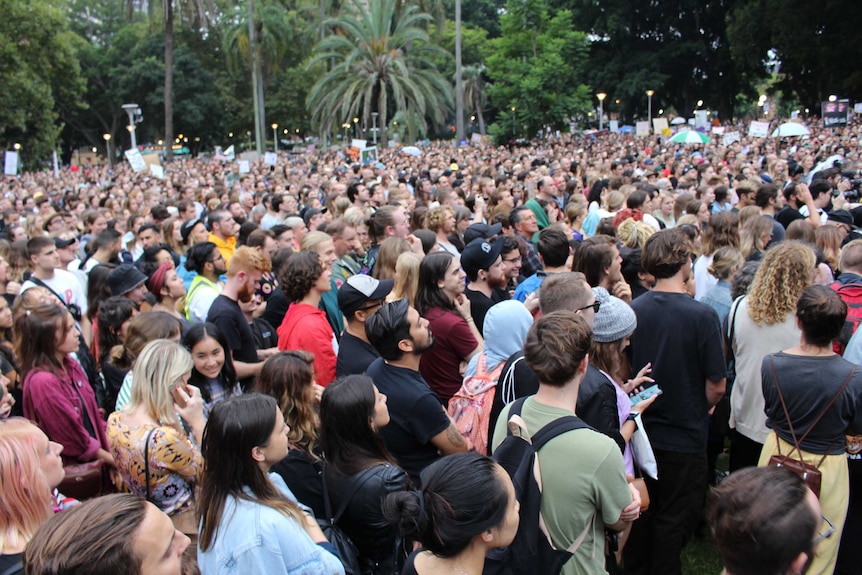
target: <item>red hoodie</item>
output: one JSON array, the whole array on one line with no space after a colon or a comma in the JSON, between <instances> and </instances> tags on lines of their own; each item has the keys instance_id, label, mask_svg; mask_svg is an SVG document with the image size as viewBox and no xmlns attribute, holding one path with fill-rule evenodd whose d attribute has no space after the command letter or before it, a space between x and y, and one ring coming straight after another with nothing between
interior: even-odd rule
<instances>
[{"instance_id":1,"label":"red hoodie","mask_svg":"<svg viewBox=\"0 0 862 575\"><path fill-rule=\"evenodd\" d=\"M303 350L314 354L314 366L316 383L326 386L335 379L337 359L333 344L334 340L334 334L326 318L325 311L307 304L291 303L282 323L277 330L279 350Z\"/></svg>"}]
</instances>

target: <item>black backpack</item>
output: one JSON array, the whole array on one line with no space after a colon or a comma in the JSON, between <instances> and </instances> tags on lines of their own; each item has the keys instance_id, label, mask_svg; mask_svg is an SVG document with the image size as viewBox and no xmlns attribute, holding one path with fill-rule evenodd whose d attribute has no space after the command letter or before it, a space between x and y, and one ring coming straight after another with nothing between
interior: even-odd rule
<instances>
[{"instance_id":1,"label":"black backpack","mask_svg":"<svg viewBox=\"0 0 862 575\"><path fill-rule=\"evenodd\" d=\"M509 412L509 425L506 438L493 453L492 458L502 466L512 479L517 499L520 503L520 522L515 538L508 547L492 550L487 554L482 575L557 575L583 541L592 525L588 525L568 550L556 550L540 526L541 502L541 491L534 475L537 452L552 439L563 433L578 429L589 429L588 425L574 415L559 418L543 427L529 438L521 436L521 427L513 421L514 416L520 416L526 397L522 397L514 402ZM518 433L513 435L513 427Z\"/></svg>"}]
</instances>

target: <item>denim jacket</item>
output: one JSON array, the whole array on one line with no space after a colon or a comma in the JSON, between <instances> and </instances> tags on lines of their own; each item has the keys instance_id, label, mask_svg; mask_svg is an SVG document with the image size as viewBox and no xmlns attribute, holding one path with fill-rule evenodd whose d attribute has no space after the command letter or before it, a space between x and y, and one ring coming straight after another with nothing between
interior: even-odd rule
<instances>
[{"instance_id":1,"label":"denim jacket","mask_svg":"<svg viewBox=\"0 0 862 575\"><path fill-rule=\"evenodd\" d=\"M229 497L226 502L215 540L210 549L205 552L198 550L198 563L202 575L252 574L257 573L272 575L344 575L344 569L338 558L319 545L315 544L299 523L272 508L249 501ZM295 498L281 478L274 474L269 474L270 480L287 497L296 503Z\"/></svg>"}]
</instances>

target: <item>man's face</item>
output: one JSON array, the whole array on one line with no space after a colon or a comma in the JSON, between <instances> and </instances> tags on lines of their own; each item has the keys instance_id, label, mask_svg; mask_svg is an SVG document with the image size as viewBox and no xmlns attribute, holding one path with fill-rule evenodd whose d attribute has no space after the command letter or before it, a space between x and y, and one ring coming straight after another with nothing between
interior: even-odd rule
<instances>
[{"instance_id":1,"label":"man's face","mask_svg":"<svg viewBox=\"0 0 862 575\"><path fill-rule=\"evenodd\" d=\"M236 202L230 204L229 208L228 208L232 217L232 220L239 219L245 219L245 213L241 204Z\"/></svg>"},{"instance_id":2,"label":"man's face","mask_svg":"<svg viewBox=\"0 0 862 575\"><path fill-rule=\"evenodd\" d=\"M419 355L433 346L434 342L434 337L431 330L429 321L419 315L417 310L411 306L408 308L407 319L410 327L409 332L409 337L413 344L413 355Z\"/></svg>"},{"instance_id":3,"label":"man's face","mask_svg":"<svg viewBox=\"0 0 862 575\"><path fill-rule=\"evenodd\" d=\"M309 231L316 231L321 224L325 221L325 217L323 213L318 213L311 217L309 221L308 226Z\"/></svg>"},{"instance_id":4,"label":"man's face","mask_svg":"<svg viewBox=\"0 0 862 575\"><path fill-rule=\"evenodd\" d=\"M147 229L139 233L139 242L141 247L145 249L151 247L156 246L160 243L160 239L154 230L151 229Z\"/></svg>"},{"instance_id":5,"label":"man's face","mask_svg":"<svg viewBox=\"0 0 862 575\"><path fill-rule=\"evenodd\" d=\"M215 224L218 228L222 236L226 238L234 237L238 230L238 226L232 215L228 215L219 222Z\"/></svg>"},{"instance_id":6,"label":"man's face","mask_svg":"<svg viewBox=\"0 0 862 575\"><path fill-rule=\"evenodd\" d=\"M522 259L519 250L515 249L501 254L501 261L504 275L508 281L508 279L516 279L520 274L522 263Z\"/></svg>"},{"instance_id":7,"label":"man's face","mask_svg":"<svg viewBox=\"0 0 862 575\"><path fill-rule=\"evenodd\" d=\"M519 233L529 237L539 230L535 214L531 210L527 209L521 212L521 219L516 227Z\"/></svg>"},{"instance_id":8,"label":"man's face","mask_svg":"<svg viewBox=\"0 0 862 575\"><path fill-rule=\"evenodd\" d=\"M276 238L278 248L293 248L294 233L292 229L287 229L281 234Z\"/></svg>"},{"instance_id":9,"label":"man's face","mask_svg":"<svg viewBox=\"0 0 862 575\"><path fill-rule=\"evenodd\" d=\"M245 303L249 302L259 288L260 281L262 277L262 272L257 270L249 272L241 272L244 276L244 280L237 293L238 301Z\"/></svg>"},{"instance_id":10,"label":"man's face","mask_svg":"<svg viewBox=\"0 0 862 575\"><path fill-rule=\"evenodd\" d=\"M503 267L502 256L499 256L496 260L487 270L479 271L485 274L488 286L492 288L505 289L509 278L507 277Z\"/></svg>"},{"instance_id":11,"label":"man's face","mask_svg":"<svg viewBox=\"0 0 862 575\"><path fill-rule=\"evenodd\" d=\"M447 236L453 234L455 230L456 226L456 220L454 212L451 210L447 210L445 219L442 223L441 227L441 231Z\"/></svg>"},{"instance_id":12,"label":"man's face","mask_svg":"<svg viewBox=\"0 0 862 575\"><path fill-rule=\"evenodd\" d=\"M325 241L318 244L315 250L318 254L320 258L321 264L325 269L331 268L337 257L333 241Z\"/></svg>"},{"instance_id":13,"label":"man's face","mask_svg":"<svg viewBox=\"0 0 862 575\"><path fill-rule=\"evenodd\" d=\"M616 246L612 246L613 255L612 258L612 262L608 270L608 278L611 283L616 283L622 279L621 270L622 259L619 250Z\"/></svg>"},{"instance_id":14,"label":"man's face","mask_svg":"<svg viewBox=\"0 0 862 575\"><path fill-rule=\"evenodd\" d=\"M585 280L583 283L582 289L589 293L589 303L587 304L581 309L575 312L582 316L591 328L593 327L595 316L595 308L586 306L593 306L596 302L595 298L592 294L592 290Z\"/></svg>"},{"instance_id":15,"label":"man's face","mask_svg":"<svg viewBox=\"0 0 862 575\"><path fill-rule=\"evenodd\" d=\"M392 224L390 227L390 236L401 238L406 238L409 233L409 229L406 215L404 209L400 207L394 211L392 217Z\"/></svg>"},{"instance_id":16,"label":"man's face","mask_svg":"<svg viewBox=\"0 0 862 575\"><path fill-rule=\"evenodd\" d=\"M183 212L181 216L184 221L186 221L194 219L196 215L196 209L193 203L187 207Z\"/></svg>"},{"instance_id":17,"label":"man's face","mask_svg":"<svg viewBox=\"0 0 862 575\"><path fill-rule=\"evenodd\" d=\"M226 273L227 269L226 263L224 258L220 251L216 247L212 253L210 257L210 262L212 263L213 267L214 274L217 276Z\"/></svg>"},{"instance_id":18,"label":"man's face","mask_svg":"<svg viewBox=\"0 0 862 575\"><path fill-rule=\"evenodd\" d=\"M39 255L31 257L31 260L37 269L47 270L51 270L61 267L61 262L60 257L56 247L52 245L43 249L43 250Z\"/></svg>"},{"instance_id":19,"label":"man's face","mask_svg":"<svg viewBox=\"0 0 862 575\"><path fill-rule=\"evenodd\" d=\"M363 204L369 202L370 196L368 190L365 185L357 185L357 192L354 198Z\"/></svg>"},{"instance_id":20,"label":"man's face","mask_svg":"<svg viewBox=\"0 0 862 575\"><path fill-rule=\"evenodd\" d=\"M146 285L142 283L141 285L137 287L125 294L125 297L130 300L138 307L143 303L148 292Z\"/></svg>"},{"instance_id":21,"label":"man's face","mask_svg":"<svg viewBox=\"0 0 862 575\"><path fill-rule=\"evenodd\" d=\"M341 258L345 256L355 249L355 243L357 240L356 228L351 226L346 226L340 237L333 238L333 242L337 258Z\"/></svg>"}]
</instances>

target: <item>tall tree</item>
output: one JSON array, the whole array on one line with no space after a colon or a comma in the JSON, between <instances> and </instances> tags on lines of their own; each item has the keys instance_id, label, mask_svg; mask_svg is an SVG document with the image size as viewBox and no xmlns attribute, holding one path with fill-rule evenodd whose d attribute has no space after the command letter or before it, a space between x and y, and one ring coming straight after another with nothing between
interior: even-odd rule
<instances>
[{"instance_id":1,"label":"tall tree","mask_svg":"<svg viewBox=\"0 0 862 575\"><path fill-rule=\"evenodd\" d=\"M379 113L380 141L384 147L388 144L387 129L391 104L396 112L408 109L438 121L442 121L444 110L451 106L452 87L433 65L431 57L442 51L429 43L428 34L421 26L431 17L418 11L414 6L407 6L399 15L396 11L396 0L380 0L364 5L357 0L353 0L355 14L348 14L326 21L339 32L326 38L316 46L309 67L331 60L335 65L314 84L307 101L314 121L326 132L355 116L368 120L373 112Z\"/></svg>"},{"instance_id":2,"label":"tall tree","mask_svg":"<svg viewBox=\"0 0 862 575\"><path fill-rule=\"evenodd\" d=\"M160 0L163 13L165 30L164 53L165 74L164 85L165 141L169 143L174 140L174 113L173 109L174 99L173 83L174 79L174 23L176 14L185 19L193 25L205 28L217 12L212 0ZM127 4L131 13L137 5L136 0L124 0ZM166 160L171 161L173 154L169 144L166 148Z\"/></svg>"},{"instance_id":3,"label":"tall tree","mask_svg":"<svg viewBox=\"0 0 862 575\"><path fill-rule=\"evenodd\" d=\"M486 131L483 109L486 107L487 95L486 84L484 79L485 67L481 65L463 67L462 74L464 81L464 97L468 111L476 114L479 126L479 132L484 135Z\"/></svg>"}]
</instances>

